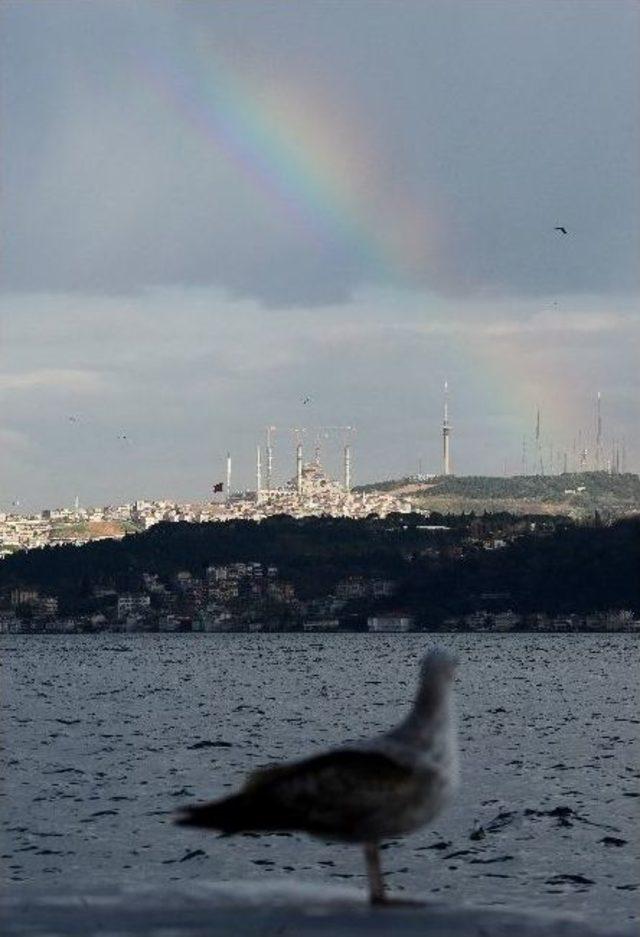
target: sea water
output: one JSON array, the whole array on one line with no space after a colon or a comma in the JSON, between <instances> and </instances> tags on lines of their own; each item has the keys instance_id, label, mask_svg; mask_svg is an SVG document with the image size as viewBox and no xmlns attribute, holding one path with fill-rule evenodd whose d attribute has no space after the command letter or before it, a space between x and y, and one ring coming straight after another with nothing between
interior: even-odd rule
<instances>
[{"instance_id":1,"label":"sea water","mask_svg":"<svg viewBox=\"0 0 640 937\"><path fill-rule=\"evenodd\" d=\"M179 806L227 794L258 766L306 755L386 730L405 712L414 693L419 657L437 642L453 649L461 657L457 686L462 777L457 799L430 826L409 837L386 844L382 857L390 889L452 902L579 912L595 921L624 923L637 915L640 877L638 858L638 640L633 635L338 635L264 634L102 636L2 636L5 802L0 833L5 879L15 887L81 889L116 883L178 883L187 880L290 880L366 886L360 849L290 834L221 838L205 831L174 827L169 817Z\"/></svg>"}]
</instances>

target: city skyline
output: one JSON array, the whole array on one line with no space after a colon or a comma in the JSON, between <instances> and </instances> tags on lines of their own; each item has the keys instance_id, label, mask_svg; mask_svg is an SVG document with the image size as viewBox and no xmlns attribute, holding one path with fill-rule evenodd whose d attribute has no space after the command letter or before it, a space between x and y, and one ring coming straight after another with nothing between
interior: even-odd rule
<instances>
[{"instance_id":1,"label":"city skyline","mask_svg":"<svg viewBox=\"0 0 640 937\"><path fill-rule=\"evenodd\" d=\"M224 474L224 455L231 450L239 488L255 485L255 446L272 420L283 426L358 426L353 452L354 484L441 469L442 384L451 384L452 472L497 475L516 473L540 408L545 445L570 454L578 433L596 433L595 396L600 391L604 437L624 443L627 468L638 469L639 240L636 160L640 127L635 101L640 59L634 40L640 14L634 3L537 3L386 2L315 5L198 3L5 2L2 11L3 214L0 510L16 501L33 510L79 499L86 504L122 503L135 497L201 499ZM276 434L277 472L290 464L290 440Z\"/></svg>"},{"instance_id":2,"label":"city skyline","mask_svg":"<svg viewBox=\"0 0 640 937\"><path fill-rule=\"evenodd\" d=\"M238 481L235 470L236 456L229 450L215 459L201 492L191 498L179 492L134 493L123 501L106 498L101 502L90 502L77 495L62 502L35 507L18 499L9 502L0 495L0 512L18 516L53 509L72 512L71 501L76 509L127 506L145 502L188 507L210 503L219 505L236 496L257 496L257 505L262 494L300 488L302 472L318 465L327 479L348 491L355 487L393 479L376 474L375 466L365 466L365 476L354 481L354 450L357 462L357 426L286 427L269 424L263 428L264 436L253 443L254 462L252 475L246 469L246 458L238 460L243 468ZM538 407L531 432L522 436L520 450L514 445L510 457L503 460L502 470L485 477L551 476L574 475L596 472L607 474L636 473L628 463L627 440L603 433L602 393L595 394L593 425L578 428L571 441L559 445L543 431L543 415ZM450 392L446 381L442 399L443 409L441 425L432 429L432 450L437 450L437 439L442 450L431 465L420 457L417 464L398 474L394 479L411 478L418 480L454 475L483 477L483 473L455 471L451 455L452 424L449 411ZM209 466L201 466L203 478Z\"/></svg>"},{"instance_id":3,"label":"city skyline","mask_svg":"<svg viewBox=\"0 0 640 937\"><path fill-rule=\"evenodd\" d=\"M301 444L304 464L320 458L330 477L341 478L344 474L344 444L349 442L349 471L355 486L411 476L467 475L490 476L545 475L599 471L608 472L636 472L634 436L628 439L620 433L620 422L609 412L603 417L603 393L597 390L584 403L581 423L570 428L573 435L559 438L547 429L547 416L538 405L528 427L523 425L521 435L514 434L503 451L494 450L488 457L482 450L469 458L462 433L485 428L482 415L455 413L453 426L451 416L451 389L447 380L439 390L440 415L425 429L421 438L400 440L393 432L394 447L384 448L385 426L380 427L377 434L378 452L384 455L380 465L361 461L361 453L370 450L371 442L365 438L360 446L361 434L356 426L301 425L268 424L253 431L250 425L238 427L232 437L241 440L241 448L231 453L224 440L212 450L212 458L201 465L193 465L191 478L176 476L172 490L152 489L144 479L151 472L138 462L142 488L135 491L114 487L115 497L105 487L102 497L91 497L91 486L81 475L70 473L58 488L65 493L59 501L37 502L23 487L12 493L5 485L0 495L0 512L20 513L70 505L74 500L92 508L100 504L132 503L137 500L166 500L181 503L209 501L213 485L223 483L225 492L246 492L256 489L256 449L264 488L270 461L274 487L281 487L296 477L295 439ZM118 433L114 443L126 459L133 461L138 440L127 433ZM67 430L80 436L88 421L83 413L66 416ZM303 417L314 413L313 399L308 397L299 401L298 412ZM228 486L231 455L234 467L232 488ZM395 474L384 474L384 465L395 465ZM433 414L434 400L425 401L425 408ZM484 435L483 450L489 445L489 432ZM489 466L484 472L477 467L483 464ZM387 459L390 451L398 459Z\"/></svg>"}]
</instances>

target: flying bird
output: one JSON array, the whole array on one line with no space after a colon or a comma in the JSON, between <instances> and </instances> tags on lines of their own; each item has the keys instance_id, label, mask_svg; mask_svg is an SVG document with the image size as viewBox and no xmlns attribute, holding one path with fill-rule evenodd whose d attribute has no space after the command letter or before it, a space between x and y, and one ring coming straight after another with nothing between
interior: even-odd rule
<instances>
[{"instance_id":1,"label":"flying bird","mask_svg":"<svg viewBox=\"0 0 640 937\"><path fill-rule=\"evenodd\" d=\"M568 233L567 229L563 226L555 226L554 230L559 232L563 234L563 235L567 235Z\"/></svg>"},{"instance_id":2,"label":"flying bird","mask_svg":"<svg viewBox=\"0 0 640 937\"><path fill-rule=\"evenodd\" d=\"M363 845L371 900L373 904L391 903L384 887L379 850L381 842L420 829L438 814L457 786L458 758L452 681L458 659L446 651L436 647L422 661L417 693L409 715L392 730L369 740L334 749L307 759L267 767L251 774L237 794L209 803L186 807L175 818L176 824L218 830L224 835L245 832L302 831L323 839Z\"/></svg>"},{"instance_id":3,"label":"flying bird","mask_svg":"<svg viewBox=\"0 0 640 937\"><path fill-rule=\"evenodd\" d=\"M311 398L307 396L303 400L303 405L305 405L311 401Z\"/></svg>"}]
</instances>

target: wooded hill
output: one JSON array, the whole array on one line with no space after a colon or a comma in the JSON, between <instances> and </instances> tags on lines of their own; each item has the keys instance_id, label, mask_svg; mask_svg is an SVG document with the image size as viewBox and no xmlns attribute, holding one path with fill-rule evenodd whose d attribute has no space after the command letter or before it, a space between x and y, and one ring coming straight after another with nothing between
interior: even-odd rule
<instances>
[{"instance_id":1,"label":"wooded hill","mask_svg":"<svg viewBox=\"0 0 640 937\"><path fill-rule=\"evenodd\" d=\"M504 515L443 517L412 514L368 519L274 517L258 523L247 520L205 524L165 523L119 541L99 541L79 547L65 546L36 550L8 557L0 563L0 591L5 596L18 585L56 596L64 613L92 610L95 586L112 585L119 591L141 590L143 573L155 573L168 583L183 569L203 578L207 566L242 561L276 565L301 599L327 596L339 581L350 575L379 576L397 584L395 594L377 605L411 612L420 626L435 626L449 616L476 610L491 594L493 611L511 609L519 613L542 612L555 615L621 608L640 613L640 520L625 520L610 524L576 524L562 518L525 520ZM486 549L500 537L507 541L500 549ZM446 525L447 530L427 529L433 525Z\"/></svg>"},{"instance_id":2,"label":"wooded hill","mask_svg":"<svg viewBox=\"0 0 640 937\"><path fill-rule=\"evenodd\" d=\"M416 509L458 512L475 510L476 512L501 510L516 514L542 513L555 514L561 513L573 518L586 518L598 512L602 517L609 519L640 513L640 476L630 473L610 475L604 472L554 474L501 477L477 476L442 476L427 480L411 477L364 486L358 490L406 493Z\"/></svg>"}]
</instances>

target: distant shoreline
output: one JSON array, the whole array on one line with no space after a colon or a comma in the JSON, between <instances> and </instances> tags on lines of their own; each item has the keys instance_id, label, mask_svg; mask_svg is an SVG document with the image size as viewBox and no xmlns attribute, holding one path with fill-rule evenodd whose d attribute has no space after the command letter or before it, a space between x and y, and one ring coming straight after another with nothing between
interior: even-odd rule
<instances>
[{"instance_id":1,"label":"distant shoreline","mask_svg":"<svg viewBox=\"0 0 640 937\"><path fill-rule=\"evenodd\" d=\"M165 631L157 630L84 632L80 631L56 631L0 632L0 637L57 637L61 636L78 637L136 637L144 635L181 636L189 637L193 636L206 637L221 635L297 635L306 636L311 639L320 637L324 638L343 635L384 636L382 637L424 635L456 635L460 634L484 636L489 635L507 636L524 635L603 635L634 634L640 636L640 628L604 629L522 629L506 631L490 630L450 629L375 632L352 629L342 629L334 631L319 631L313 632L296 629L274 629L255 631L244 630L212 631Z\"/></svg>"},{"instance_id":2,"label":"distant shoreline","mask_svg":"<svg viewBox=\"0 0 640 937\"><path fill-rule=\"evenodd\" d=\"M397 515L364 519L275 517L260 522L247 520L216 524L164 523L122 540L30 551L0 562L0 633L275 632L419 632L468 633L640 631L640 592L637 572L640 561L640 519L583 524L555 518L523 518L510 515Z\"/></svg>"}]
</instances>

